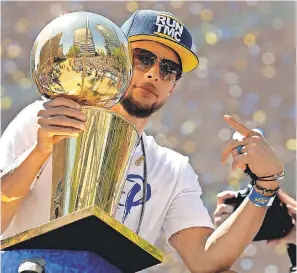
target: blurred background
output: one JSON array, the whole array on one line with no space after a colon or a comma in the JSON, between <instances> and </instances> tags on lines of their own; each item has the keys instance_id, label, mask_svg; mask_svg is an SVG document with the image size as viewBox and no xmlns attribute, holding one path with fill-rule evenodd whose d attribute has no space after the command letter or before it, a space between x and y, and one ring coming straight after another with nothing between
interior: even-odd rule
<instances>
[{"instance_id":1,"label":"blurred background","mask_svg":"<svg viewBox=\"0 0 297 273\"><path fill-rule=\"evenodd\" d=\"M198 174L203 191L203 199L211 214L215 210L217 193L227 189L236 190L245 188L249 180L240 172L231 172L230 161L226 166L220 165L220 153L234 132L223 122L223 115L227 113L236 116L252 128L263 128L268 141L284 163L286 170L286 178L281 186L295 199L296 130L295 71L295 2L245 1L232 2L162 1L151 1L91 2L81 1L1 2L2 13L1 20L1 128L2 132L21 109L35 100L40 98L31 80L29 69L29 57L34 40L45 25L58 16L73 11L88 11L100 14L110 19L120 26L136 9L150 9L165 10L175 14L188 26L194 38L193 50L197 53L200 59L200 67L190 74L184 75L178 85L175 93L163 108L153 116L145 131L154 136L159 144L163 145L189 156L192 165ZM255 273L279 273L288 272L289 264L285 245L269 246L264 242L250 244L234 267L237 271ZM167 256L168 272L187 272L182 264Z\"/></svg>"}]
</instances>

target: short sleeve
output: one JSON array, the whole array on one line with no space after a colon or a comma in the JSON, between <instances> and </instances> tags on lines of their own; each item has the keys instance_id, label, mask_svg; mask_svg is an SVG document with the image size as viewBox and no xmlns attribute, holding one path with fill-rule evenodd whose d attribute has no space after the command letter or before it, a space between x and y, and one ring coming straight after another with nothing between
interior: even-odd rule
<instances>
[{"instance_id":1,"label":"short sleeve","mask_svg":"<svg viewBox=\"0 0 297 273\"><path fill-rule=\"evenodd\" d=\"M187 228L196 227L205 227L214 228L211 218L208 212L201 199L202 190L198 181L198 177L190 165L187 157L184 162L184 166L181 171L177 182L175 196L168 209L163 226L165 233L166 239L169 240L172 235L179 231Z\"/></svg>"},{"instance_id":2,"label":"short sleeve","mask_svg":"<svg viewBox=\"0 0 297 273\"><path fill-rule=\"evenodd\" d=\"M0 158L0 170L3 171L11 165L12 163L32 146L36 140L37 136L37 115L40 109L42 109L43 101L36 101L23 109L10 123L4 132L0 139L0 149L1 153Z\"/></svg>"}]
</instances>

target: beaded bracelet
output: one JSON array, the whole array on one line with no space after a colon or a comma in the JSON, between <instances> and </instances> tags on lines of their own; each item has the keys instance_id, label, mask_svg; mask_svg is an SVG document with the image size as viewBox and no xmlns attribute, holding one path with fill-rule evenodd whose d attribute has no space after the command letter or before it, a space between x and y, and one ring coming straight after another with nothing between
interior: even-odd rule
<instances>
[{"instance_id":1,"label":"beaded bracelet","mask_svg":"<svg viewBox=\"0 0 297 273\"><path fill-rule=\"evenodd\" d=\"M283 180L285 176L285 172L283 171L279 173L268 176L265 176L259 177L251 171L248 165L246 165L246 168L244 172L248 175L249 175L253 182L254 181L258 181L256 180L263 181L279 181Z\"/></svg>"},{"instance_id":2,"label":"beaded bracelet","mask_svg":"<svg viewBox=\"0 0 297 273\"><path fill-rule=\"evenodd\" d=\"M282 172L268 176L258 177L258 180L263 181L279 181L283 180L285 176L285 172L283 170Z\"/></svg>"},{"instance_id":3,"label":"beaded bracelet","mask_svg":"<svg viewBox=\"0 0 297 273\"><path fill-rule=\"evenodd\" d=\"M251 181L251 185L253 186L260 191L261 191L261 194L268 193L275 195L279 189L280 188L279 186L275 189L268 189L259 185L258 185L256 181Z\"/></svg>"}]
</instances>

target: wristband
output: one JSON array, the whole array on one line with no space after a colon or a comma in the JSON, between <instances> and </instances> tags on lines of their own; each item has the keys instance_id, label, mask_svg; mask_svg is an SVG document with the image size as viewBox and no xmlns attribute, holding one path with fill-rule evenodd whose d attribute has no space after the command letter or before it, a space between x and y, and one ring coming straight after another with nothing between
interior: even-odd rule
<instances>
[{"instance_id":1,"label":"wristband","mask_svg":"<svg viewBox=\"0 0 297 273\"><path fill-rule=\"evenodd\" d=\"M273 201L274 200L276 195L270 196L264 196L257 192L254 187L253 187L250 193L249 194L249 200L255 204L256 206L261 207L270 207L272 205Z\"/></svg>"}]
</instances>

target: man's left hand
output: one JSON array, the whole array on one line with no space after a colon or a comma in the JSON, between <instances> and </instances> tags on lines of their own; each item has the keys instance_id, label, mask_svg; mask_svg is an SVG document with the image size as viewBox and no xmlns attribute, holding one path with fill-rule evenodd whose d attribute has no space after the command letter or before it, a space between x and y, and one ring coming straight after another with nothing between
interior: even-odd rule
<instances>
[{"instance_id":1,"label":"man's left hand","mask_svg":"<svg viewBox=\"0 0 297 273\"><path fill-rule=\"evenodd\" d=\"M244 170L247 164L251 171L259 177L268 176L282 172L285 168L273 150L268 144L260 133L254 131L248 127L238 120L231 116L225 114L224 119L229 125L243 136L242 140L233 139L227 144L222 153L221 160L222 163L225 164L229 155L232 154L233 158L232 166L233 170L239 168ZM242 154L238 154L237 147L242 145Z\"/></svg>"}]
</instances>

